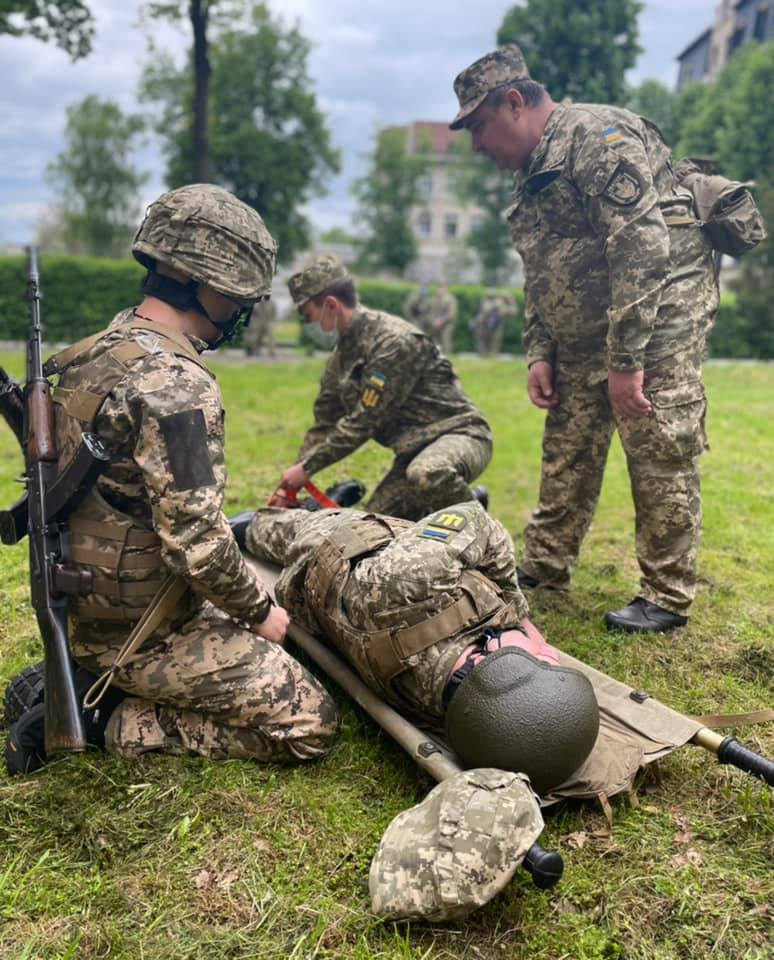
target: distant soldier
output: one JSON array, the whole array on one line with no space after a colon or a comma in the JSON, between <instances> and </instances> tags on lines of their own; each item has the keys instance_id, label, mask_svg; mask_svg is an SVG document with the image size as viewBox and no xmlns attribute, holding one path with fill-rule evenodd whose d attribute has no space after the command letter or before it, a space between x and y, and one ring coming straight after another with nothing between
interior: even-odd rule
<instances>
[{"instance_id":1,"label":"distant soldier","mask_svg":"<svg viewBox=\"0 0 774 960\"><path fill-rule=\"evenodd\" d=\"M295 464L284 472L281 485L297 491L311 475L340 460L371 439L395 451L395 461L370 498L367 509L415 520L434 509L475 497L484 501L485 491L480 487L472 494L469 485L488 465L493 448L490 427L481 412L466 395L450 363L423 333L400 318L360 305L354 281L338 257L325 253L287 281L291 295L306 323L313 324L338 341L327 363L314 409L315 423L306 433Z\"/></svg>"},{"instance_id":2,"label":"distant soldier","mask_svg":"<svg viewBox=\"0 0 774 960\"><path fill-rule=\"evenodd\" d=\"M407 320L425 333L429 333L430 329L430 309L432 300L428 286L423 284L420 288L408 296L404 304L404 314Z\"/></svg>"},{"instance_id":3,"label":"distant soldier","mask_svg":"<svg viewBox=\"0 0 774 960\"><path fill-rule=\"evenodd\" d=\"M486 293L481 302L474 321L475 338L479 352L486 357L500 354L507 318L516 315L516 305L512 296L506 293L499 294L490 289Z\"/></svg>"},{"instance_id":4,"label":"distant soldier","mask_svg":"<svg viewBox=\"0 0 774 960\"><path fill-rule=\"evenodd\" d=\"M431 299L429 311L429 332L433 340L443 353L448 355L452 352L454 328L458 310L457 298L450 292L446 284L439 284L436 293Z\"/></svg>"},{"instance_id":5,"label":"distant soldier","mask_svg":"<svg viewBox=\"0 0 774 960\"><path fill-rule=\"evenodd\" d=\"M248 326L244 334L245 351L248 356L260 356L265 343L268 355L272 358L275 354L274 333L273 329L277 319L277 307L273 300L265 300L257 303L253 308Z\"/></svg>"}]
</instances>

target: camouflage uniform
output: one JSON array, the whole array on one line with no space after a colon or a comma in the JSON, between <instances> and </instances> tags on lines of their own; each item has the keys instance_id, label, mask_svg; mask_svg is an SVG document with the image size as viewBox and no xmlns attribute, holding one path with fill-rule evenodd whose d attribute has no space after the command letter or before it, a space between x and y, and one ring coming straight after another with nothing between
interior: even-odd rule
<instances>
[{"instance_id":1,"label":"camouflage uniform","mask_svg":"<svg viewBox=\"0 0 774 960\"><path fill-rule=\"evenodd\" d=\"M432 305L432 298L427 287L423 287L413 293L406 299L403 311L407 320L422 331L428 334L430 333L430 312Z\"/></svg>"},{"instance_id":2,"label":"camouflage uniform","mask_svg":"<svg viewBox=\"0 0 774 960\"><path fill-rule=\"evenodd\" d=\"M250 322L243 336L247 356L260 355L265 342L269 357L275 355L274 335L273 328L277 319L277 306L272 300L265 300L256 304L251 313Z\"/></svg>"},{"instance_id":3,"label":"camouflage uniform","mask_svg":"<svg viewBox=\"0 0 774 960\"><path fill-rule=\"evenodd\" d=\"M492 356L500 353L502 345L506 319L516 313L516 305L513 297L507 294L498 294L491 292L485 295L480 304L474 322L475 335L479 351L486 356Z\"/></svg>"},{"instance_id":4,"label":"camouflage uniform","mask_svg":"<svg viewBox=\"0 0 774 960\"><path fill-rule=\"evenodd\" d=\"M374 690L401 710L438 723L444 715L442 700L444 688L460 654L488 625L514 628L529 611L518 585L512 541L506 530L474 501L466 501L413 523L350 510L316 512L263 509L254 514L246 535L247 549L260 559L285 567L277 583L276 596L297 623L332 640ZM345 548L349 558L339 572L338 559L326 553L326 540L344 544L375 534L377 546L360 556ZM312 571L321 563L331 581L330 588L319 593ZM328 604L344 612L342 621L332 625L328 618ZM395 660L394 642L401 648Z\"/></svg>"},{"instance_id":5,"label":"camouflage uniform","mask_svg":"<svg viewBox=\"0 0 774 960\"><path fill-rule=\"evenodd\" d=\"M448 290L439 291L431 298L428 313L429 326L428 331L433 341L444 354L451 354L453 347L453 337L458 308L457 298Z\"/></svg>"},{"instance_id":6,"label":"camouflage uniform","mask_svg":"<svg viewBox=\"0 0 774 960\"><path fill-rule=\"evenodd\" d=\"M637 556L643 574L640 595L670 612L685 616L695 595L695 564L701 521L697 457L706 447L704 424L706 405L700 366L718 301L710 244L692 222L691 195L677 184L669 160L669 150L652 124L628 111L608 106L563 103L555 108L526 169L516 174L513 203L508 212L514 243L525 264L526 321L524 337L529 364L542 359L553 365L560 404L548 411L543 442L543 466L539 505L525 531L524 571L548 585L565 586L596 506L612 432L617 428L626 454L636 512ZM607 368L625 372L645 371L645 392L655 408L652 417L622 418L613 412L606 390Z\"/></svg>"},{"instance_id":7,"label":"camouflage uniform","mask_svg":"<svg viewBox=\"0 0 774 960\"><path fill-rule=\"evenodd\" d=\"M430 511L470 497L469 484L485 469L492 455L491 431L481 412L466 396L450 363L424 335L400 318L358 306L349 329L342 333L325 369L314 408L315 423L305 436L297 458L310 475L346 457L370 438L395 451L395 461L370 498L368 508L376 512L417 520Z\"/></svg>"}]
</instances>

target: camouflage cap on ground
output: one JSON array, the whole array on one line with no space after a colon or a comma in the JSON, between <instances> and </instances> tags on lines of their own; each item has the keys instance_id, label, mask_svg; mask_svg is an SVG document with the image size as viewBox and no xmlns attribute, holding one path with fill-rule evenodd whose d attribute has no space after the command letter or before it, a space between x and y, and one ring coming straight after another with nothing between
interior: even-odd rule
<instances>
[{"instance_id":1,"label":"camouflage cap on ground","mask_svg":"<svg viewBox=\"0 0 774 960\"><path fill-rule=\"evenodd\" d=\"M483 56L457 75L454 82L454 89L459 102L459 111L450 125L450 129L459 129L464 126L464 121L483 101L488 93L498 87L509 82L529 78L529 73L523 56L519 47L514 44L509 44Z\"/></svg>"},{"instance_id":2,"label":"camouflage cap on ground","mask_svg":"<svg viewBox=\"0 0 774 960\"><path fill-rule=\"evenodd\" d=\"M377 916L399 919L421 918L436 921L463 917L490 900L505 887L542 831L544 824L537 799L525 775L486 768L461 771L435 787L422 803L398 815L385 832L370 868L369 885L373 911Z\"/></svg>"},{"instance_id":3,"label":"camouflage cap on ground","mask_svg":"<svg viewBox=\"0 0 774 960\"><path fill-rule=\"evenodd\" d=\"M317 295L330 288L353 279L342 261L334 253L323 253L315 258L313 262L299 272L291 276L288 281L288 288L291 296L296 306L301 306Z\"/></svg>"}]
</instances>

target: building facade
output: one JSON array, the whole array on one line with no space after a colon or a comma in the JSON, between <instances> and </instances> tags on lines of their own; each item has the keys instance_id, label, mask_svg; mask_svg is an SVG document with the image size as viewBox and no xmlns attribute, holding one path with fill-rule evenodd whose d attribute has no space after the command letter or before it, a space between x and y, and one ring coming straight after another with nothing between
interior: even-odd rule
<instances>
[{"instance_id":1,"label":"building facade","mask_svg":"<svg viewBox=\"0 0 774 960\"><path fill-rule=\"evenodd\" d=\"M774 38L774 0L722 0L716 8L714 24L706 30L678 55L679 69L677 85L678 91L690 83L712 81L722 67L740 46L747 42L754 40L765 42Z\"/></svg>"}]
</instances>

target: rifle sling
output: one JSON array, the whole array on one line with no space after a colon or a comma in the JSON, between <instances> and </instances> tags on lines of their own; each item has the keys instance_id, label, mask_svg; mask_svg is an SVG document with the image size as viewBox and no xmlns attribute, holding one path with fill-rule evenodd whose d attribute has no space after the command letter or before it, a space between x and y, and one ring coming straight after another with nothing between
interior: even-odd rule
<instances>
[{"instance_id":1,"label":"rifle sling","mask_svg":"<svg viewBox=\"0 0 774 960\"><path fill-rule=\"evenodd\" d=\"M176 575L169 575L162 583L148 607L133 628L110 668L103 673L87 692L83 700L83 708L89 711L97 706L111 684L114 676L141 644L151 635L164 619L170 618L175 611L187 588L186 580Z\"/></svg>"}]
</instances>

